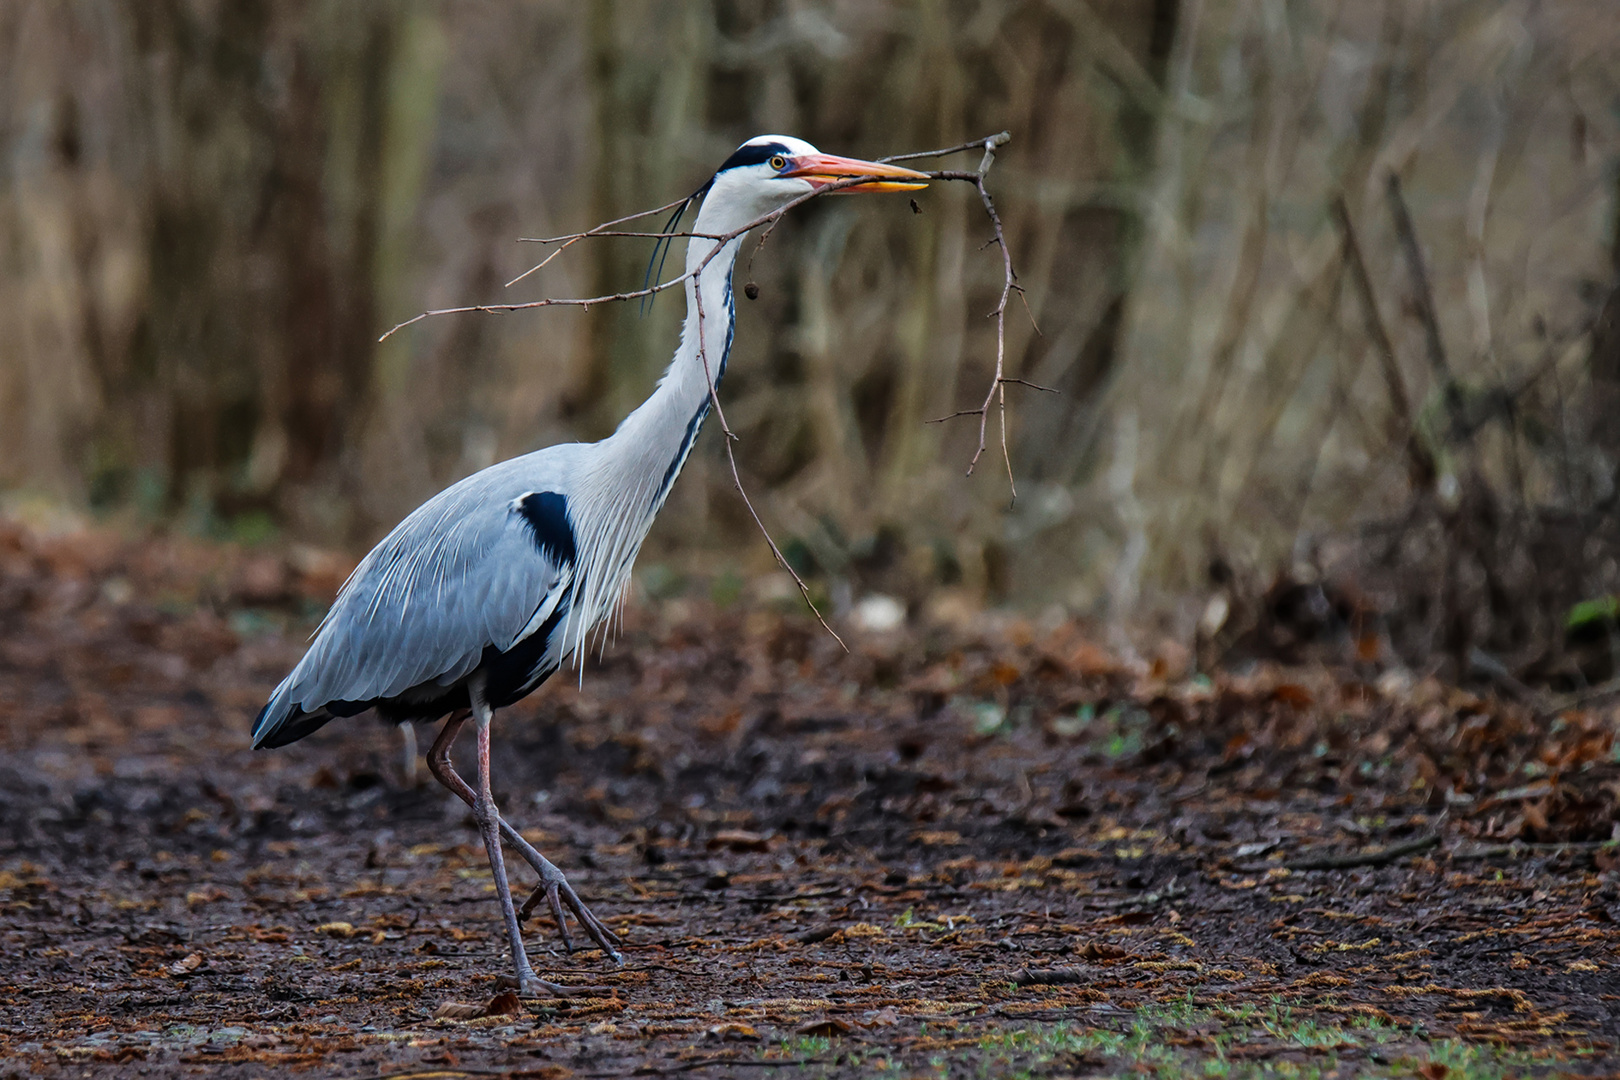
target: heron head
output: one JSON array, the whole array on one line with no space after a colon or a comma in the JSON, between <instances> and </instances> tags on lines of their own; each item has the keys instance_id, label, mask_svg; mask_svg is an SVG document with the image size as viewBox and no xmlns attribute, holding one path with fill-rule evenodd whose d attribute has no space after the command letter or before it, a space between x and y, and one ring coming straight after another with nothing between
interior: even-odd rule
<instances>
[{"instance_id":1,"label":"heron head","mask_svg":"<svg viewBox=\"0 0 1620 1080\"><path fill-rule=\"evenodd\" d=\"M743 218L736 225L771 211L794 198L845 180L864 178L862 182L838 188L836 194L915 190L927 186L927 175L901 166L825 154L803 140L783 135L762 135L744 142L719 168L710 183L705 203L723 203Z\"/></svg>"},{"instance_id":2,"label":"heron head","mask_svg":"<svg viewBox=\"0 0 1620 1080\"><path fill-rule=\"evenodd\" d=\"M895 165L824 154L804 140L782 135L760 135L741 144L706 184L680 203L666 223L664 233L674 232L688 208L701 200L699 232L727 233L744 227L798 197L843 181L860 178L861 182L836 189L836 194L914 190L928 186L927 174ZM644 285L662 277L663 261L670 247L669 237L655 243ZM649 300L643 299L643 312Z\"/></svg>"}]
</instances>

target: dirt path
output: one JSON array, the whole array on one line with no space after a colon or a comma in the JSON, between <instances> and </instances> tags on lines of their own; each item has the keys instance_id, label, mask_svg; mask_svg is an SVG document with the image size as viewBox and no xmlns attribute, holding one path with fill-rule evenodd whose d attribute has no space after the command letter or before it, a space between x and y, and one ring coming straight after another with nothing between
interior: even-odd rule
<instances>
[{"instance_id":1,"label":"dirt path","mask_svg":"<svg viewBox=\"0 0 1620 1080\"><path fill-rule=\"evenodd\" d=\"M284 752L246 750L250 713L299 648L288 598L248 604L242 582L264 569L198 550L87 539L48 541L14 529L0 571L0 1075L382 1075L861 1075L1602 1075L1620 1067L1620 877L1610 837L1618 794L1609 717L1571 714L1557 719L1419 681L1267 667L1205 679L1118 663L1075 628L1007 623L974 638L913 636L855 641L848 657L797 616L672 608L640 617L583 686L556 685L497 718L497 797L629 944L622 969L591 952L562 955L552 926L530 924L537 969L581 994L522 1004L495 992L504 961L490 877L467 813L435 787L403 787L397 733L366 718L342 722ZM1364 864L1307 870L1327 856Z\"/></svg>"}]
</instances>

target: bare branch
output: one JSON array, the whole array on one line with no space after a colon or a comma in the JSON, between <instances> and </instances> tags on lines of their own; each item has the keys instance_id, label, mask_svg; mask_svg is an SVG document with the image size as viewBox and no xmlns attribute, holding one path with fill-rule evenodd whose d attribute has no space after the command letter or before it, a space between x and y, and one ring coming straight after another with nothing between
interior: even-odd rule
<instances>
[{"instance_id":1,"label":"bare branch","mask_svg":"<svg viewBox=\"0 0 1620 1080\"><path fill-rule=\"evenodd\" d=\"M1005 377L1005 346L1006 312L1013 292L1023 293L1013 266L1002 223L985 183L985 176L993 162L995 149L1011 139L1007 132L974 143L953 149L966 149L982 145L984 154L977 170L971 172L957 171L941 171L928 174L934 179L965 181L974 184L993 229L993 236L984 246L997 245L1001 251L1004 273L1004 284L997 306L990 314L996 321L997 342L994 375L985 397L977 409L958 411L940 421L962 416L979 416L979 435L977 447L965 473L971 477L987 446L988 423L992 405L998 407L1000 423L999 439L1013 501L1017 496L1007 442L1006 387L1007 382L1024 382Z\"/></svg>"},{"instance_id":2,"label":"bare branch","mask_svg":"<svg viewBox=\"0 0 1620 1080\"><path fill-rule=\"evenodd\" d=\"M1334 200L1331 208L1342 234L1344 258L1348 265L1361 303L1367 333L1378 359L1401 438L1405 441L1409 475L1413 486L1421 490L1433 482L1437 467L1429 449L1423 442L1415 424L1413 412L1391 339L1379 312L1376 298L1347 202L1341 192Z\"/></svg>"},{"instance_id":3,"label":"bare branch","mask_svg":"<svg viewBox=\"0 0 1620 1080\"><path fill-rule=\"evenodd\" d=\"M585 298L550 298L520 303L471 305L425 311L396 325L379 337L379 343L388 339L391 335L428 317L476 312L499 313L555 306L589 307L650 296L676 286L698 275L725 247L728 242L744 235L755 228L778 220L788 211L812 198L871 182L867 177L854 176L843 178L798 196L776 209L724 234L711 234L706 237L716 240L716 245L697 266L675 278L637 290ZM640 217L666 210L677 204L671 203L657 210L647 211L632 217ZM951 178L943 174L925 174L932 178ZM655 235L677 236L686 234L668 233ZM588 233L577 237L582 239L592 234Z\"/></svg>"}]
</instances>

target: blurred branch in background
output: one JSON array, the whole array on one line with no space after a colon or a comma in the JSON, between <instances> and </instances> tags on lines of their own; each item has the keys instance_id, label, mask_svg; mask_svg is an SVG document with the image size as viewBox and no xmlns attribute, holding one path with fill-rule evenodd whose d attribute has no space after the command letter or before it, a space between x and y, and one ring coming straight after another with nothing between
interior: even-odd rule
<instances>
[{"instance_id":1,"label":"blurred branch in background","mask_svg":"<svg viewBox=\"0 0 1620 1080\"><path fill-rule=\"evenodd\" d=\"M277 533L358 547L437 487L501 456L607 431L663 367L677 312L595 311L540 320L455 320L375 345L376 334L407 313L490 295L529 265L511 236L558 234L690 191L743 137L779 130L858 156L1015 130L997 165L996 203L1034 324L1007 323L1000 371L992 312L1005 282L971 252L982 238L968 191L929 192L919 216L814 204L772 236L727 385L727 418L750 447L744 478L767 518L787 523L783 555L836 605L876 590L904 599L915 615L945 618L985 601L1051 605L1112 618L1160 611L1165 631L1217 657L1333 643L1370 663L1440 663L1575 690L1615 669L1616 471L1620 466L1620 179L1619 31L1607 1L1341 0L990 0L967 6L921 3L604 0L595 4L3 5L0 114L7 164L0 201L0 346L0 484L108 512L244 539ZM644 558L649 592L679 591L750 527L714 438L701 445ZM998 484L960 476L976 433L926 420L974 408L996 377L1042 385L1010 416L1005 438L1020 497L1011 511ZM635 288L650 240L602 239L579 267L560 260L513 288L587 297ZM728 564L770 593L765 557Z\"/></svg>"}]
</instances>

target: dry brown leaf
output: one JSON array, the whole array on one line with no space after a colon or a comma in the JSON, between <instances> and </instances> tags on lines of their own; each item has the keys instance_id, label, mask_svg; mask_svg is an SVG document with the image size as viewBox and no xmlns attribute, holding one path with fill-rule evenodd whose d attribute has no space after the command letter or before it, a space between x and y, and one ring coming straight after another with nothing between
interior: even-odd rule
<instances>
[{"instance_id":1,"label":"dry brown leaf","mask_svg":"<svg viewBox=\"0 0 1620 1080\"><path fill-rule=\"evenodd\" d=\"M1090 961L1109 960L1124 958L1128 955L1128 951L1120 946L1105 942L1088 942L1075 951L1075 955L1079 958Z\"/></svg>"},{"instance_id":2,"label":"dry brown leaf","mask_svg":"<svg viewBox=\"0 0 1620 1080\"><path fill-rule=\"evenodd\" d=\"M505 991L494 996L484 1007L483 1015L489 1016L521 1014L525 1009L518 994L511 991Z\"/></svg>"},{"instance_id":3,"label":"dry brown leaf","mask_svg":"<svg viewBox=\"0 0 1620 1080\"><path fill-rule=\"evenodd\" d=\"M199 953L193 952L171 965L168 970L173 976L187 976L196 971L204 962L203 956Z\"/></svg>"}]
</instances>

